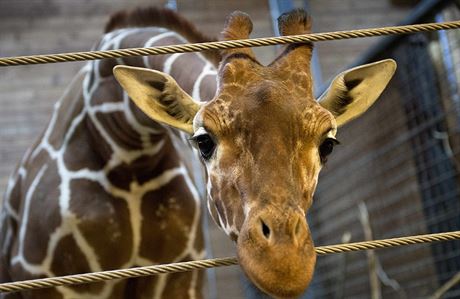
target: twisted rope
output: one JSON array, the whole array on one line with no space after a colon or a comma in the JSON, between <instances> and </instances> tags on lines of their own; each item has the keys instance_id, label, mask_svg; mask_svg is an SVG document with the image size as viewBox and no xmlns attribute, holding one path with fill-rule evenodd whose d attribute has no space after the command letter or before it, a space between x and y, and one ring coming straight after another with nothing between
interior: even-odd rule
<instances>
[{"instance_id":1,"label":"twisted rope","mask_svg":"<svg viewBox=\"0 0 460 299\"><path fill-rule=\"evenodd\" d=\"M363 29L299 35L237 40L187 44L164 46L145 48L132 48L116 50L79 52L43 55L39 55L23 56L0 58L0 66L8 66L51 63L75 61L94 60L108 58L115 58L154 55L193 52L208 50L218 50L235 48L254 47L293 43L303 43L325 41L357 38L372 37L386 35L407 34L419 32L430 31L454 29L460 28L460 21L450 21L452 22L432 23L386 27L367 29Z\"/></svg>"},{"instance_id":2,"label":"twisted rope","mask_svg":"<svg viewBox=\"0 0 460 299\"><path fill-rule=\"evenodd\" d=\"M208 268L237 265L239 261L234 257L228 257L226 258L220 258L168 264L134 268L73 275L7 283L0 284L0 293L5 292L14 292L24 290L39 289L67 285L71 285L104 281L118 279L122 279L145 276L189 271ZM318 255L322 255L374 249L388 248L398 246L426 243L460 239L460 231L449 232L387 239L360 242L316 247L315 250Z\"/></svg>"}]
</instances>

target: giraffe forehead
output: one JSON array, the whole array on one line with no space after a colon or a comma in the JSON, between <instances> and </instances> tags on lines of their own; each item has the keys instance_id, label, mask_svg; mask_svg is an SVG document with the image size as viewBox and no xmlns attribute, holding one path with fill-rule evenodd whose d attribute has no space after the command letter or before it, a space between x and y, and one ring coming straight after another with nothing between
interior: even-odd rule
<instances>
[{"instance_id":1,"label":"giraffe forehead","mask_svg":"<svg viewBox=\"0 0 460 299\"><path fill-rule=\"evenodd\" d=\"M335 120L331 113L315 102L296 99L274 99L271 95L272 89L262 89L255 90L253 97L248 98L241 95L236 97L232 97L225 93L206 106L202 112L199 123L203 126L211 131L217 137L225 135L238 138L244 140L252 136L256 135L260 138L270 139L280 135L284 138L300 138L319 137L331 130L335 131L336 127Z\"/></svg>"},{"instance_id":2,"label":"giraffe forehead","mask_svg":"<svg viewBox=\"0 0 460 299\"><path fill-rule=\"evenodd\" d=\"M291 109L295 111L302 110L313 99L304 92L299 92L286 82L270 76L263 76L259 73L256 78L249 78L243 82L239 83L231 82L222 84L221 88L218 95L206 106L210 110L218 110L224 108L232 110L236 112L247 112L251 113L259 111L270 110L276 109L281 111Z\"/></svg>"},{"instance_id":3,"label":"giraffe forehead","mask_svg":"<svg viewBox=\"0 0 460 299\"><path fill-rule=\"evenodd\" d=\"M266 71L262 66L251 60L246 58L236 58L232 59L233 56L227 58L222 64L219 70L219 75L220 79L223 84L234 83L240 83L244 85L250 81L259 79Z\"/></svg>"},{"instance_id":4,"label":"giraffe forehead","mask_svg":"<svg viewBox=\"0 0 460 299\"><path fill-rule=\"evenodd\" d=\"M284 77L267 67L257 66L248 69L247 64L254 64L246 59L237 59L221 67L221 75L227 79L223 82L221 81L217 96L204 106L198 122L215 133L233 132L237 135L241 132L246 132L246 135L269 128L275 132L306 130L313 134L318 127L325 126L332 127L333 117L314 100L311 91L303 88L296 88L295 81L309 79L304 74L293 77L297 80L292 80L292 76Z\"/></svg>"}]
</instances>

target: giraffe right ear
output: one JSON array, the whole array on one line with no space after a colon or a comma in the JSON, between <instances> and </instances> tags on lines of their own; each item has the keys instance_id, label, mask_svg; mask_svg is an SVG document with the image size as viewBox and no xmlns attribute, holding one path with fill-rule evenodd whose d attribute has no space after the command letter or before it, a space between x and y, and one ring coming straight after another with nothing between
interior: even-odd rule
<instances>
[{"instance_id":1,"label":"giraffe right ear","mask_svg":"<svg viewBox=\"0 0 460 299\"><path fill-rule=\"evenodd\" d=\"M180 87L172 77L164 73L144 68L125 66L120 65L115 67L113 71L116 79L138 107L152 119L159 122L176 128L184 131L193 135L193 120L201 105L194 100L184 91Z\"/></svg>"},{"instance_id":2,"label":"giraffe right ear","mask_svg":"<svg viewBox=\"0 0 460 299\"><path fill-rule=\"evenodd\" d=\"M356 67L343 72L336 77L332 82L330 86L318 100L319 104L331 112L334 116L339 127L364 113L369 107L373 105L385 88L395 73L396 67L396 62L391 59L387 59L376 62Z\"/></svg>"}]
</instances>

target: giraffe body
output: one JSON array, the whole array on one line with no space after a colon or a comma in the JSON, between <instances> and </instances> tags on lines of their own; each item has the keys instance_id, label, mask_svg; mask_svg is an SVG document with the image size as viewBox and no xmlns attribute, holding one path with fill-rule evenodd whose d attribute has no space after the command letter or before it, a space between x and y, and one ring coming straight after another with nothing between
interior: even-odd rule
<instances>
[{"instance_id":1,"label":"giraffe body","mask_svg":"<svg viewBox=\"0 0 460 299\"><path fill-rule=\"evenodd\" d=\"M176 54L163 56L96 61L88 63L75 78L63 97L56 103L52 117L45 131L36 143L26 154L9 181L1 217L1 256L0 275L1 281L13 281L190 260L203 258L205 254L201 224L201 199L203 192L196 186L203 186L200 167L194 152L183 133L176 132L150 120L132 103L112 76L112 67L118 63L157 69L183 79L183 89L202 100L210 99L216 91L214 66L200 54ZM181 274L68 287L8 295L14 298L201 298L202 273L190 272ZM116 29L106 34L95 48L101 50L183 43L188 42L178 32L158 27Z\"/></svg>"}]
</instances>

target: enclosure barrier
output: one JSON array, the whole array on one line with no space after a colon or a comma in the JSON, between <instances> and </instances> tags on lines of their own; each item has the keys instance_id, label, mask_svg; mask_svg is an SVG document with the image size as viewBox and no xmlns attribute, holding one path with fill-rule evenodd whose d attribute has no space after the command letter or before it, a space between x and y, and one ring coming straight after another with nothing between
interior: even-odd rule
<instances>
[{"instance_id":1,"label":"enclosure barrier","mask_svg":"<svg viewBox=\"0 0 460 299\"><path fill-rule=\"evenodd\" d=\"M433 23L365 29L275 37L200 43L164 46L148 48L133 48L117 50L80 52L43 55L20 56L5 58L0 58L0 66L12 66L102 59L192 52L208 50L218 50L234 48L253 47L293 43L303 43L389 35L403 34L460 28L460 20L451 22ZM0 284L0 293L13 292L62 286L154 275L189 271L224 266L237 265L239 261L234 257L211 259L125 269L64 276L6 283ZM412 236L325 246L316 247L315 250L318 255L323 255L375 249L387 248L399 246L443 241L456 240L460 239L460 231L449 232Z\"/></svg>"},{"instance_id":2,"label":"enclosure barrier","mask_svg":"<svg viewBox=\"0 0 460 299\"><path fill-rule=\"evenodd\" d=\"M222 41L176 45L152 47L148 48L130 48L117 50L95 51L40 55L23 56L0 58L0 67L5 66L9 66L52 63L103 59L167 54L194 52L210 50L217 50L237 48L266 46L273 45L295 43L304 43L335 40L381 36L386 35L409 34L419 32L454 29L460 28L460 21L451 21L449 22L431 23L364 29L309 34L262 38Z\"/></svg>"},{"instance_id":3,"label":"enclosure barrier","mask_svg":"<svg viewBox=\"0 0 460 299\"><path fill-rule=\"evenodd\" d=\"M234 265L238 264L237 258L233 257L220 258L167 264L108 271L90 273L48 278L6 283L0 284L0 293L55 287L59 286L80 284L145 276L189 271L210 268ZM443 241L455 240L460 239L460 231L420 235L378 240L350 243L316 247L315 251L317 255L324 255L338 253L342 253L365 250L387 248L399 246Z\"/></svg>"}]
</instances>

